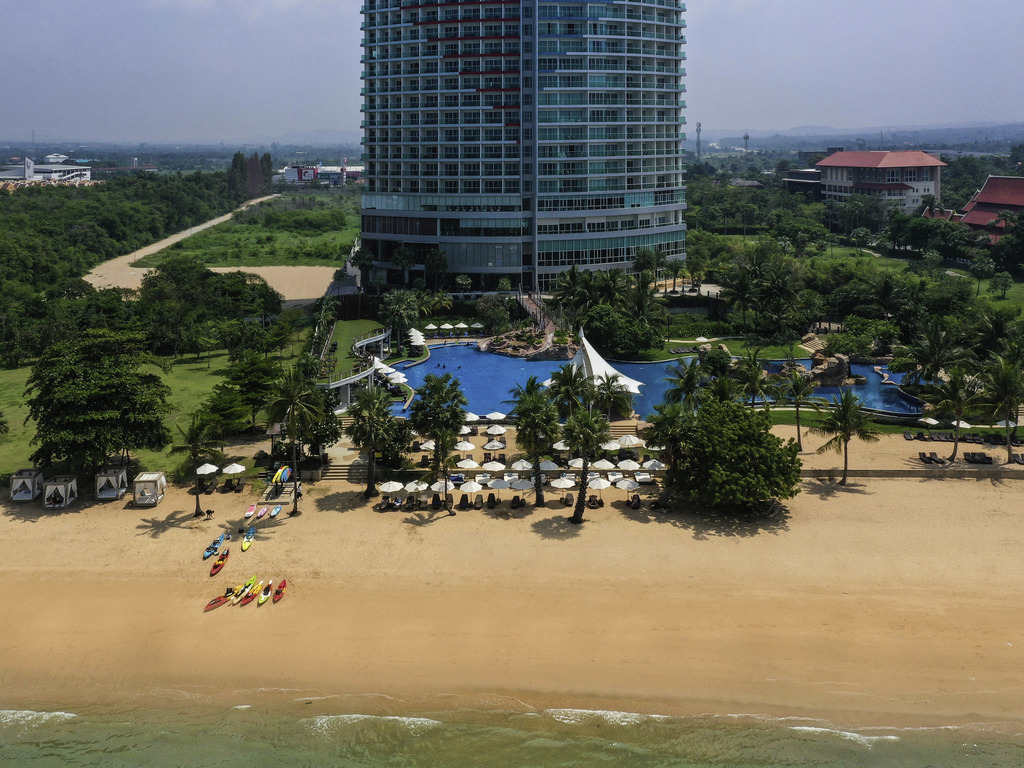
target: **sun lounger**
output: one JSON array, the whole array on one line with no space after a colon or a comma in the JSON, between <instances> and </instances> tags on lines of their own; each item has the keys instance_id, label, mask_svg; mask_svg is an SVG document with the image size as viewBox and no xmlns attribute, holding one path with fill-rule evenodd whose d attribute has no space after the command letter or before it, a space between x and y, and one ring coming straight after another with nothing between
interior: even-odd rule
<instances>
[{"instance_id":1,"label":"sun lounger","mask_svg":"<svg viewBox=\"0 0 1024 768\"><path fill-rule=\"evenodd\" d=\"M484 505L483 496L479 494L475 498L474 502L473 507L478 510L482 509Z\"/></svg>"},{"instance_id":2,"label":"sun lounger","mask_svg":"<svg viewBox=\"0 0 1024 768\"><path fill-rule=\"evenodd\" d=\"M945 463L944 459L939 457L936 452L930 452L929 457L932 463L941 465Z\"/></svg>"},{"instance_id":3,"label":"sun lounger","mask_svg":"<svg viewBox=\"0 0 1024 768\"><path fill-rule=\"evenodd\" d=\"M438 493L434 493L432 497L431 504L432 510L439 510L441 507L441 498Z\"/></svg>"},{"instance_id":4,"label":"sun lounger","mask_svg":"<svg viewBox=\"0 0 1024 768\"><path fill-rule=\"evenodd\" d=\"M523 506L523 502L520 496L517 495L512 498L510 505L511 509L516 509Z\"/></svg>"},{"instance_id":5,"label":"sun lounger","mask_svg":"<svg viewBox=\"0 0 1024 768\"><path fill-rule=\"evenodd\" d=\"M470 508L470 504L468 494L464 493L461 496L458 506L458 510L466 510Z\"/></svg>"},{"instance_id":6,"label":"sun lounger","mask_svg":"<svg viewBox=\"0 0 1024 768\"><path fill-rule=\"evenodd\" d=\"M933 462L928 455L922 450L919 454L919 460L926 464L930 464Z\"/></svg>"},{"instance_id":7,"label":"sun lounger","mask_svg":"<svg viewBox=\"0 0 1024 768\"><path fill-rule=\"evenodd\" d=\"M930 436L921 431L919 431L916 436L916 439L922 441L928 441L931 439Z\"/></svg>"},{"instance_id":8,"label":"sun lounger","mask_svg":"<svg viewBox=\"0 0 1024 768\"><path fill-rule=\"evenodd\" d=\"M634 478L637 483L644 484L649 484L654 482L653 478L650 473L646 472L641 472L639 471L635 473Z\"/></svg>"},{"instance_id":9,"label":"sun lounger","mask_svg":"<svg viewBox=\"0 0 1024 768\"><path fill-rule=\"evenodd\" d=\"M913 434L910 432L906 432L906 430L903 434L905 440L911 441L915 439Z\"/></svg>"},{"instance_id":10,"label":"sun lounger","mask_svg":"<svg viewBox=\"0 0 1024 768\"><path fill-rule=\"evenodd\" d=\"M574 495L571 493L567 493L563 499L563 503L567 506L573 506L574 502Z\"/></svg>"},{"instance_id":11,"label":"sun lounger","mask_svg":"<svg viewBox=\"0 0 1024 768\"><path fill-rule=\"evenodd\" d=\"M233 493L240 493L245 487L247 482L245 478L240 478L235 484Z\"/></svg>"},{"instance_id":12,"label":"sun lounger","mask_svg":"<svg viewBox=\"0 0 1024 768\"><path fill-rule=\"evenodd\" d=\"M207 495L211 495L217 487L219 483L216 479L211 479L208 483L205 488L204 493Z\"/></svg>"},{"instance_id":13,"label":"sun lounger","mask_svg":"<svg viewBox=\"0 0 1024 768\"><path fill-rule=\"evenodd\" d=\"M642 509L642 503L638 494L634 494L630 501L630 506L634 509Z\"/></svg>"},{"instance_id":14,"label":"sun lounger","mask_svg":"<svg viewBox=\"0 0 1024 768\"><path fill-rule=\"evenodd\" d=\"M486 504L488 509L494 509L497 503L496 498L494 493L488 493L487 500Z\"/></svg>"},{"instance_id":15,"label":"sun lounger","mask_svg":"<svg viewBox=\"0 0 1024 768\"><path fill-rule=\"evenodd\" d=\"M1014 453L1012 456L1014 463L1024 465L1024 454L1018 453Z\"/></svg>"},{"instance_id":16,"label":"sun lounger","mask_svg":"<svg viewBox=\"0 0 1024 768\"><path fill-rule=\"evenodd\" d=\"M594 509L598 508L599 504L597 496L592 494L587 500L586 504L588 508Z\"/></svg>"},{"instance_id":17,"label":"sun lounger","mask_svg":"<svg viewBox=\"0 0 1024 768\"><path fill-rule=\"evenodd\" d=\"M391 501L389 496L385 495L381 499L379 503L373 508L378 511L382 511L390 508Z\"/></svg>"}]
</instances>

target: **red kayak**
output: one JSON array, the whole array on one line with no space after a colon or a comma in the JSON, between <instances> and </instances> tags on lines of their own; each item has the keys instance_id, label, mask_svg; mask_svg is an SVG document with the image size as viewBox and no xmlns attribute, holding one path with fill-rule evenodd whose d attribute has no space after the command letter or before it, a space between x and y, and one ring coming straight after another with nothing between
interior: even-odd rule
<instances>
[{"instance_id":1,"label":"red kayak","mask_svg":"<svg viewBox=\"0 0 1024 768\"><path fill-rule=\"evenodd\" d=\"M258 597L262 589L263 582L261 581L251 587L247 594L244 596L240 602L241 607L247 605Z\"/></svg>"},{"instance_id":2,"label":"red kayak","mask_svg":"<svg viewBox=\"0 0 1024 768\"><path fill-rule=\"evenodd\" d=\"M280 583L275 591L273 595L273 602L276 603L280 601L284 594L286 587L286 579L282 579Z\"/></svg>"},{"instance_id":3,"label":"red kayak","mask_svg":"<svg viewBox=\"0 0 1024 768\"><path fill-rule=\"evenodd\" d=\"M210 573L211 577L217 574L223 567L229 555L229 549L224 549L212 567Z\"/></svg>"},{"instance_id":4,"label":"red kayak","mask_svg":"<svg viewBox=\"0 0 1024 768\"><path fill-rule=\"evenodd\" d=\"M235 593L233 588L228 588L224 595L218 596L209 602L203 612L208 612L225 604L230 602Z\"/></svg>"}]
</instances>

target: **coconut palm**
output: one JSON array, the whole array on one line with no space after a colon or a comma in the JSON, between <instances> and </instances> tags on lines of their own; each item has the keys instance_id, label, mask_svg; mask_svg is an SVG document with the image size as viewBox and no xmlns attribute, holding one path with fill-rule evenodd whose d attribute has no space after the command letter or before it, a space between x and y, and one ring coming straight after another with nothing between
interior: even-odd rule
<instances>
[{"instance_id":1,"label":"coconut palm","mask_svg":"<svg viewBox=\"0 0 1024 768\"><path fill-rule=\"evenodd\" d=\"M618 305L626 315L654 328L662 328L668 323L668 314L664 304L664 299L658 297L654 288L641 282L629 288L620 296Z\"/></svg>"},{"instance_id":2,"label":"coconut palm","mask_svg":"<svg viewBox=\"0 0 1024 768\"><path fill-rule=\"evenodd\" d=\"M403 270L403 287L409 287L409 269L416 264L416 258L414 252L405 245L399 245L392 254L390 262L394 268Z\"/></svg>"},{"instance_id":3,"label":"coconut palm","mask_svg":"<svg viewBox=\"0 0 1024 768\"><path fill-rule=\"evenodd\" d=\"M924 327L908 348L901 350L890 364L889 369L896 372L906 372L905 380L909 383L928 382L937 380L944 369L965 363L969 358L969 352L960 343L945 321L940 318L935 317Z\"/></svg>"},{"instance_id":4,"label":"coconut palm","mask_svg":"<svg viewBox=\"0 0 1024 768\"><path fill-rule=\"evenodd\" d=\"M445 273L447 273L449 265L447 257L444 251L435 246L431 248L426 252L424 265L427 273L431 275L435 292L439 291L438 290L439 281L443 281Z\"/></svg>"},{"instance_id":5,"label":"coconut palm","mask_svg":"<svg viewBox=\"0 0 1024 768\"><path fill-rule=\"evenodd\" d=\"M922 399L933 406L937 414L951 417L954 423L954 441L953 450L947 461L953 462L957 455L961 432L961 424L966 414L982 406L984 395L980 381L975 377L968 374L961 368L951 368L944 379L940 379L930 384L921 395Z\"/></svg>"},{"instance_id":6,"label":"coconut palm","mask_svg":"<svg viewBox=\"0 0 1024 768\"><path fill-rule=\"evenodd\" d=\"M666 269L668 273L672 278L672 293L677 293L677 281L680 276L686 273L686 269L685 262L680 259L669 259L666 264Z\"/></svg>"},{"instance_id":7,"label":"coconut palm","mask_svg":"<svg viewBox=\"0 0 1024 768\"><path fill-rule=\"evenodd\" d=\"M365 451L368 459L368 472L367 485L364 495L369 498L378 495L375 483L376 475L376 454L393 438L395 419L391 411L391 399L386 389L375 387L367 387L357 391L348 410L349 422L345 427L345 433L361 451Z\"/></svg>"},{"instance_id":8,"label":"coconut palm","mask_svg":"<svg viewBox=\"0 0 1024 768\"><path fill-rule=\"evenodd\" d=\"M633 403L633 397L629 390L621 381L618 375L611 373L606 373L595 378L593 385L592 406L605 412L607 420L611 421L613 410L624 416L628 416L632 413Z\"/></svg>"},{"instance_id":9,"label":"coconut palm","mask_svg":"<svg viewBox=\"0 0 1024 768\"><path fill-rule=\"evenodd\" d=\"M692 423L694 410L683 403L662 403L654 407L655 413L647 416L648 426L642 435L649 445L657 445L663 447L660 456L666 465L669 478L674 476L683 457L683 447L687 431Z\"/></svg>"},{"instance_id":10,"label":"coconut palm","mask_svg":"<svg viewBox=\"0 0 1024 768\"><path fill-rule=\"evenodd\" d=\"M745 327L747 323L746 316L748 310L755 305L758 294L757 284L753 272L748 268L739 268L726 276L721 293L726 302L733 306L738 307L741 311L742 323Z\"/></svg>"},{"instance_id":11,"label":"coconut palm","mask_svg":"<svg viewBox=\"0 0 1024 768\"><path fill-rule=\"evenodd\" d=\"M433 374L427 374L422 385L416 390L416 397L411 406L410 420L414 428L422 435L426 435L435 441L434 463L440 465L442 460L442 444L437 437L443 433L457 434L465 422L467 399L461 388L460 382L449 373L440 376Z\"/></svg>"},{"instance_id":12,"label":"coconut palm","mask_svg":"<svg viewBox=\"0 0 1024 768\"><path fill-rule=\"evenodd\" d=\"M601 449L602 445L610 440L610 426L605 418L581 408L570 416L563 427L563 440L573 446L574 451L583 461L580 473L580 487L570 523L581 524L584 518L584 508L588 483L588 472L590 464Z\"/></svg>"},{"instance_id":13,"label":"coconut palm","mask_svg":"<svg viewBox=\"0 0 1024 768\"><path fill-rule=\"evenodd\" d=\"M592 304L605 304L616 308L621 306L625 295L629 289L631 281L624 272L616 269L611 269L606 271L596 272L592 280L591 299Z\"/></svg>"},{"instance_id":14,"label":"coconut palm","mask_svg":"<svg viewBox=\"0 0 1024 768\"><path fill-rule=\"evenodd\" d=\"M727 375L722 375L713 378L710 383L703 387L700 393L699 397L701 401L708 400L723 402L734 402L744 398L744 392L737 384L734 380Z\"/></svg>"},{"instance_id":15,"label":"coconut palm","mask_svg":"<svg viewBox=\"0 0 1024 768\"><path fill-rule=\"evenodd\" d=\"M181 439L179 443L171 446L169 453L173 455L188 454L188 469L194 472L204 458L219 463L225 458L219 449L226 444L215 438L214 429L212 422L199 413L192 413L188 427L184 429L179 425L175 425ZM200 499L200 486L199 475L196 473L196 506L195 513L197 517L202 514Z\"/></svg>"},{"instance_id":16,"label":"coconut palm","mask_svg":"<svg viewBox=\"0 0 1024 768\"><path fill-rule=\"evenodd\" d=\"M582 271L574 264L567 270L559 274L553 294L553 298L563 316L565 322L570 328L575 328L578 322L595 303L591 291L593 280L591 272Z\"/></svg>"},{"instance_id":17,"label":"coconut palm","mask_svg":"<svg viewBox=\"0 0 1024 768\"><path fill-rule=\"evenodd\" d=\"M849 390L844 390L840 397L834 398L831 404L821 404L814 406L821 418L818 426L812 426L808 429L813 434L832 437L817 450L818 454L831 450L843 454L844 464L840 485L846 485L848 473L848 447L851 440L855 438L868 442L877 442L881 433L872 423L869 416L861 408L861 401Z\"/></svg>"},{"instance_id":18,"label":"coconut palm","mask_svg":"<svg viewBox=\"0 0 1024 768\"><path fill-rule=\"evenodd\" d=\"M1017 359L1007 356L993 354L990 360L983 370L981 378L983 391L982 402L986 410L993 416L1005 422L1005 432L1007 455L1007 464L1013 463L1013 457L1011 435L1020 408L1024 400L1024 365Z\"/></svg>"},{"instance_id":19,"label":"coconut palm","mask_svg":"<svg viewBox=\"0 0 1024 768\"><path fill-rule=\"evenodd\" d=\"M586 408L593 398L593 384L582 369L570 364L564 364L552 374L549 393L561 413L568 416Z\"/></svg>"},{"instance_id":20,"label":"coconut palm","mask_svg":"<svg viewBox=\"0 0 1024 768\"><path fill-rule=\"evenodd\" d=\"M745 394L750 398L749 405L753 408L758 397L763 397L767 406L766 390L767 386L767 379L761 361L758 356L759 349L754 348L748 348L745 356L739 359L735 367L739 382Z\"/></svg>"},{"instance_id":21,"label":"coconut palm","mask_svg":"<svg viewBox=\"0 0 1024 768\"><path fill-rule=\"evenodd\" d=\"M299 514L297 489L299 476L298 457L298 447L316 422L322 418L324 401L323 396L304 374L299 366L295 365L285 371L272 385L269 400L266 407L270 423L284 423L286 434L291 441L291 464L294 489L292 515Z\"/></svg>"},{"instance_id":22,"label":"coconut palm","mask_svg":"<svg viewBox=\"0 0 1024 768\"><path fill-rule=\"evenodd\" d=\"M787 378L783 381L782 392L784 398L795 407L798 451L802 451L802 439L800 419L800 408L804 405L813 405L821 399L814 397L814 390L819 386L819 382L813 380L796 370L792 370Z\"/></svg>"},{"instance_id":23,"label":"coconut palm","mask_svg":"<svg viewBox=\"0 0 1024 768\"><path fill-rule=\"evenodd\" d=\"M542 475L539 465L543 455L550 451L560 432L560 426L557 407L542 387L538 388L531 386L531 380L536 383L536 378L532 376L527 381L527 386L518 385L511 392L513 399L506 402L512 405L509 415L516 427L516 442L531 458L534 468L535 505L541 507L544 503Z\"/></svg>"},{"instance_id":24,"label":"coconut palm","mask_svg":"<svg viewBox=\"0 0 1024 768\"><path fill-rule=\"evenodd\" d=\"M399 349L401 349L406 337L406 333L416 320L419 312L419 301L415 292L410 290L395 290L387 292L381 301L379 312L381 322L392 329L392 335L398 338Z\"/></svg>"},{"instance_id":25,"label":"coconut palm","mask_svg":"<svg viewBox=\"0 0 1024 768\"><path fill-rule=\"evenodd\" d=\"M669 403L680 403L692 410L697 406L699 399L699 393L705 378L702 372L699 358L694 357L687 360L680 360L669 370L670 376L664 379L671 385L665 395L665 400Z\"/></svg>"}]
</instances>

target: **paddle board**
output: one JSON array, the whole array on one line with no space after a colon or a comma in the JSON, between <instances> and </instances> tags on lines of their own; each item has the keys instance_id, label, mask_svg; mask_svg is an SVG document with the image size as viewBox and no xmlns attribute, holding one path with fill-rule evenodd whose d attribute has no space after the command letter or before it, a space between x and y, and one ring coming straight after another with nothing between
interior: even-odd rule
<instances>
[{"instance_id":1,"label":"paddle board","mask_svg":"<svg viewBox=\"0 0 1024 768\"><path fill-rule=\"evenodd\" d=\"M263 583L264 582L260 581L253 585L243 599L241 601L241 606L244 606L248 604L261 594Z\"/></svg>"},{"instance_id":2,"label":"paddle board","mask_svg":"<svg viewBox=\"0 0 1024 768\"><path fill-rule=\"evenodd\" d=\"M282 505L277 505L270 511L270 517L273 518L277 516L282 510Z\"/></svg>"},{"instance_id":3,"label":"paddle board","mask_svg":"<svg viewBox=\"0 0 1024 768\"><path fill-rule=\"evenodd\" d=\"M253 505L249 506L244 515L245 518L248 518L255 514L257 507L254 503Z\"/></svg>"},{"instance_id":4,"label":"paddle board","mask_svg":"<svg viewBox=\"0 0 1024 768\"><path fill-rule=\"evenodd\" d=\"M217 574L223 567L229 555L229 549L225 549L220 555L215 563L212 567L210 573L211 577Z\"/></svg>"},{"instance_id":5,"label":"paddle board","mask_svg":"<svg viewBox=\"0 0 1024 768\"><path fill-rule=\"evenodd\" d=\"M279 602L282 598L284 594L286 587L286 579L282 579L278 586L273 595L273 602L275 603Z\"/></svg>"},{"instance_id":6,"label":"paddle board","mask_svg":"<svg viewBox=\"0 0 1024 768\"><path fill-rule=\"evenodd\" d=\"M269 509L268 505L264 507L260 508L257 514L257 518L261 518L265 516Z\"/></svg>"},{"instance_id":7,"label":"paddle board","mask_svg":"<svg viewBox=\"0 0 1024 768\"><path fill-rule=\"evenodd\" d=\"M221 534L218 538L213 541L206 549L202 558L205 560L217 553L217 551L225 539L225 535Z\"/></svg>"},{"instance_id":8,"label":"paddle board","mask_svg":"<svg viewBox=\"0 0 1024 768\"><path fill-rule=\"evenodd\" d=\"M258 605L263 605L271 596L273 592L273 583L271 579L267 584L262 591L258 600Z\"/></svg>"},{"instance_id":9,"label":"paddle board","mask_svg":"<svg viewBox=\"0 0 1024 768\"><path fill-rule=\"evenodd\" d=\"M255 536L255 527L250 527L244 537L241 547L244 552L250 547L253 540Z\"/></svg>"}]
</instances>

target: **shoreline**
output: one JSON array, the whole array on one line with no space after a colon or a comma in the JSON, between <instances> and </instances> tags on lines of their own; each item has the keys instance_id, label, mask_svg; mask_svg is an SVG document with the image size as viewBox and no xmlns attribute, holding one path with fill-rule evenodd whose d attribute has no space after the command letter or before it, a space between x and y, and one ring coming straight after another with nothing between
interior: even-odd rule
<instances>
[{"instance_id":1,"label":"shoreline","mask_svg":"<svg viewBox=\"0 0 1024 768\"><path fill-rule=\"evenodd\" d=\"M151 692L177 690L217 701L253 689L299 689L322 696L384 694L418 702L453 696L513 696L532 706L602 709L686 716L743 714L823 720L845 727L925 727L1022 720L1024 609L1019 598L1024 582L1019 550L1024 534L1015 483L886 479L825 488L809 480L781 517L748 527L715 522L692 512L630 511L616 494L579 529L565 524L566 509L554 501L505 521L485 512L442 515L373 512L352 484L309 485L302 516L263 523L253 549L241 554L236 537L225 573L211 580L200 552L218 533L236 530L247 499L213 497L214 521L191 518L192 497L176 487L155 511L94 503L57 515L6 502L0 510L0 576L7 588L0 612L3 627L0 709L61 709L155 700ZM201 612L209 598L252 574L290 581L281 604Z\"/></svg>"}]
</instances>

